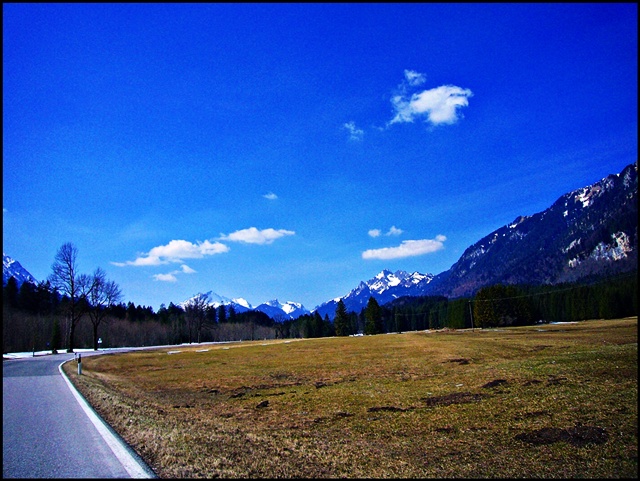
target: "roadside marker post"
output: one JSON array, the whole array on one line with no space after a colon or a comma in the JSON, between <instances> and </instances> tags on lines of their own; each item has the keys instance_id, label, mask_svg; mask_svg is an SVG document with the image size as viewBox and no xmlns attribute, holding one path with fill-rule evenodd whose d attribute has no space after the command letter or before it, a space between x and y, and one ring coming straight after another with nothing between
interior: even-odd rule
<instances>
[{"instance_id":1,"label":"roadside marker post","mask_svg":"<svg viewBox=\"0 0 640 481\"><path fill-rule=\"evenodd\" d=\"M77 362L78 366L78 375L81 375L82 373L82 367L81 354L78 354L78 358Z\"/></svg>"}]
</instances>

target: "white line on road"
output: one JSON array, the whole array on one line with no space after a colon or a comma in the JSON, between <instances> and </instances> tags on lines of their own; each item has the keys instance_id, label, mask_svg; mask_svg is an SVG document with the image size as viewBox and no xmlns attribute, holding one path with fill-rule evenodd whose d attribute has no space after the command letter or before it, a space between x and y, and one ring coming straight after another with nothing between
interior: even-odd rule
<instances>
[{"instance_id":1,"label":"white line on road","mask_svg":"<svg viewBox=\"0 0 640 481\"><path fill-rule=\"evenodd\" d=\"M62 368L64 362L59 365L59 370L76 399L114 454L132 478L153 478L155 477L140 465L120 439L116 438L103 421L86 401L67 377Z\"/></svg>"}]
</instances>

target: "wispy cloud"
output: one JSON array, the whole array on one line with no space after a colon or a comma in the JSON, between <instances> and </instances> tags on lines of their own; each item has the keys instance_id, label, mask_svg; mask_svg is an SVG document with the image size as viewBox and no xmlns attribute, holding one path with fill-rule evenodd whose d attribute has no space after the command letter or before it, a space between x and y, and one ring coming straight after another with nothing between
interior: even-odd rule
<instances>
[{"instance_id":1,"label":"wispy cloud","mask_svg":"<svg viewBox=\"0 0 640 481\"><path fill-rule=\"evenodd\" d=\"M397 236L401 235L404 231L394 226L393 226L383 235L388 236ZM382 235L382 231L379 229L372 229L367 232L369 236L374 238L378 237Z\"/></svg>"},{"instance_id":2,"label":"wispy cloud","mask_svg":"<svg viewBox=\"0 0 640 481\"><path fill-rule=\"evenodd\" d=\"M294 231L282 229L276 230L271 228L259 230L255 227L250 227L250 228L239 230L227 235L222 234L219 239L220 240L253 244L270 244L275 240L285 236L295 235Z\"/></svg>"},{"instance_id":3,"label":"wispy cloud","mask_svg":"<svg viewBox=\"0 0 640 481\"><path fill-rule=\"evenodd\" d=\"M424 74L411 70L405 70L404 72L407 83L411 86L415 86L420 85L426 81L426 77Z\"/></svg>"},{"instance_id":4,"label":"wispy cloud","mask_svg":"<svg viewBox=\"0 0 640 481\"><path fill-rule=\"evenodd\" d=\"M473 95L471 90L452 85L444 85L409 95L409 87L415 87L425 82L426 77L422 74L409 70L405 70L405 79L398 88L398 93L390 99L396 115L387 125L406 122L412 122L417 118L424 118L433 125L450 124L456 123L459 117L458 109L469 105L468 98Z\"/></svg>"},{"instance_id":5,"label":"wispy cloud","mask_svg":"<svg viewBox=\"0 0 640 481\"><path fill-rule=\"evenodd\" d=\"M363 140L364 132L363 130L356 127L355 122L351 121L344 124L343 127L349 132L350 136L350 140L357 141Z\"/></svg>"},{"instance_id":6,"label":"wispy cloud","mask_svg":"<svg viewBox=\"0 0 640 481\"><path fill-rule=\"evenodd\" d=\"M269 200L274 200L278 199L278 197L275 193L271 192L267 193L268 194L263 195L263 197Z\"/></svg>"},{"instance_id":7,"label":"wispy cloud","mask_svg":"<svg viewBox=\"0 0 640 481\"><path fill-rule=\"evenodd\" d=\"M167 273L169 274L157 274L152 277L157 281L166 282L177 282L177 278L171 273Z\"/></svg>"},{"instance_id":8,"label":"wispy cloud","mask_svg":"<svg viewBox=\"0 0 640 481\"><path fill-rule=\"evenodd\" d=\"M187 274L192 274L198 272L196 271L185 264L184 264L182 265L181 266L181 272Z\"/></svg>"},{"instance_id":9,"label":"wispy cloud","mask_svg":"<svg viewBox=\"0 0 640 481\"><path fill-rule=\"evenodd\" d=\"M198 272L186 265L187 264L182 264L180 270L175 270L171 272L163 274L157 274L152 276L156 281L169 282L177 282L176 274L192 274Z\"/></svg>"},{"instance_id":10,"label":"wispy cloud","mask_svg":"<svg viewBox=\"0 0 640 481\"><path fill-rule=\"evenodd\" d=\"M412 240L403 241L399 246L367 250L362 253L362 258L367 260L372 259L378 259L385 260L409 257L418 256L435 252L444 248L444 242L447 238L443 235L439 235L434 239Z\"/></svg>"},{"instance_id":11,"label":"wispy cloud","mask_svg":"<svg viewBox=\"0 0 640 481\"><path fill-rule=\"evenodd\" d=\"M172 240L168 244L152 248L148 253L142 254L132 261L120 262L112 262L113 265L120 266L130 265L137 266L152 266L173 263L179 263L188 258L201 258L207 256L228 252L229 247L219 242L213 242L208 241L193 243L183 240Z\"/></svg>"},{"instance_id":12,"label":"wispy cloud","mask_svg":"<svg viewBox=\"0 0 640 481\"><path fill-rule=\"evenodd\" d=\"M402 234L403 232L403 230L395 227L396 226L392 226L388 232L384 235L391 236L397 236Z\"/></svg>"}]
</instances>

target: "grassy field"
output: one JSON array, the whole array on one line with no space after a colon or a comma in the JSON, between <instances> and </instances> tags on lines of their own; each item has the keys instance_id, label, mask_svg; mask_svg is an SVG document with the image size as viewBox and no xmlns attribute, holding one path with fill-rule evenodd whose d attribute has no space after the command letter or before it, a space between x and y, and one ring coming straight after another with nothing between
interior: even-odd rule
<instances>
[{"instance_id":1,"label":"grassy field","mask_svg":"<svg viewBox=\"0 0 640 481\"><path fill-rule=\"evenodd\" d=\"M364 477L368 478L437 477L635 478L638 474L638 392L637 317L627 319L482 330L446 330L358 337L263 341L172 348L84 358L82 376L78 376L75 362L65 363L65 372L98 412L103 416L161 477Z\"/></svg>"}]
</instances>

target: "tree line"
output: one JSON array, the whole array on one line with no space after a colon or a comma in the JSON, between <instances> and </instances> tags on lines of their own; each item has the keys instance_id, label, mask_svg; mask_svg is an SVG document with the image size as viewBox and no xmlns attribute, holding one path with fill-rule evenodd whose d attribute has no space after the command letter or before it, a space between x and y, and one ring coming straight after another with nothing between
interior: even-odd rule
<instances>
[{"instance_id":1,"label":"tree line","mask_svg":"<svg viewBox=\"0 0 640 481\"><path fill-rule=\"evenodd\" d=\"M638 315L637 294L637 271L609 278L593 280L589 283L569 283L539 286L498 284L479 289L474 297L454 299L438 296L401 298L382 307L386 332L446 328L473 328L514 326L553 322L567 322L591 319L610 319Z\"/></svg>"},{"instance_id":2,"label":"tree line","mask_svg":"<svg viewBox=\"0 0 640 481\"><path fill-rule=\"evenodd\" d=\"M599 281L549 286L533 286L495 285L480 289L473 297L454 299L438 296L404 297L380 306L374 297L370 297L366 306L359 313L347 311L343 300L338 301L333 321L315 312L293 319L273 318L259 311L236 312L233 306L212 306L208 295L199 293L183 305L162 304L156 313L151 307L122 302L121 290L99 267L91 274L80 274L77 269L77 249L72 243L65 243L56 253L51 274L47 280L36 285L26 282L19 286L13 276L3 287L3 353L65 349L70 352L77 348L128 347L265 339L365 335L447 328L455 329L526 325L543 322L584 320L594 318L615 318L637 315L637 272Z\"/></svg>"}]
</instances>

